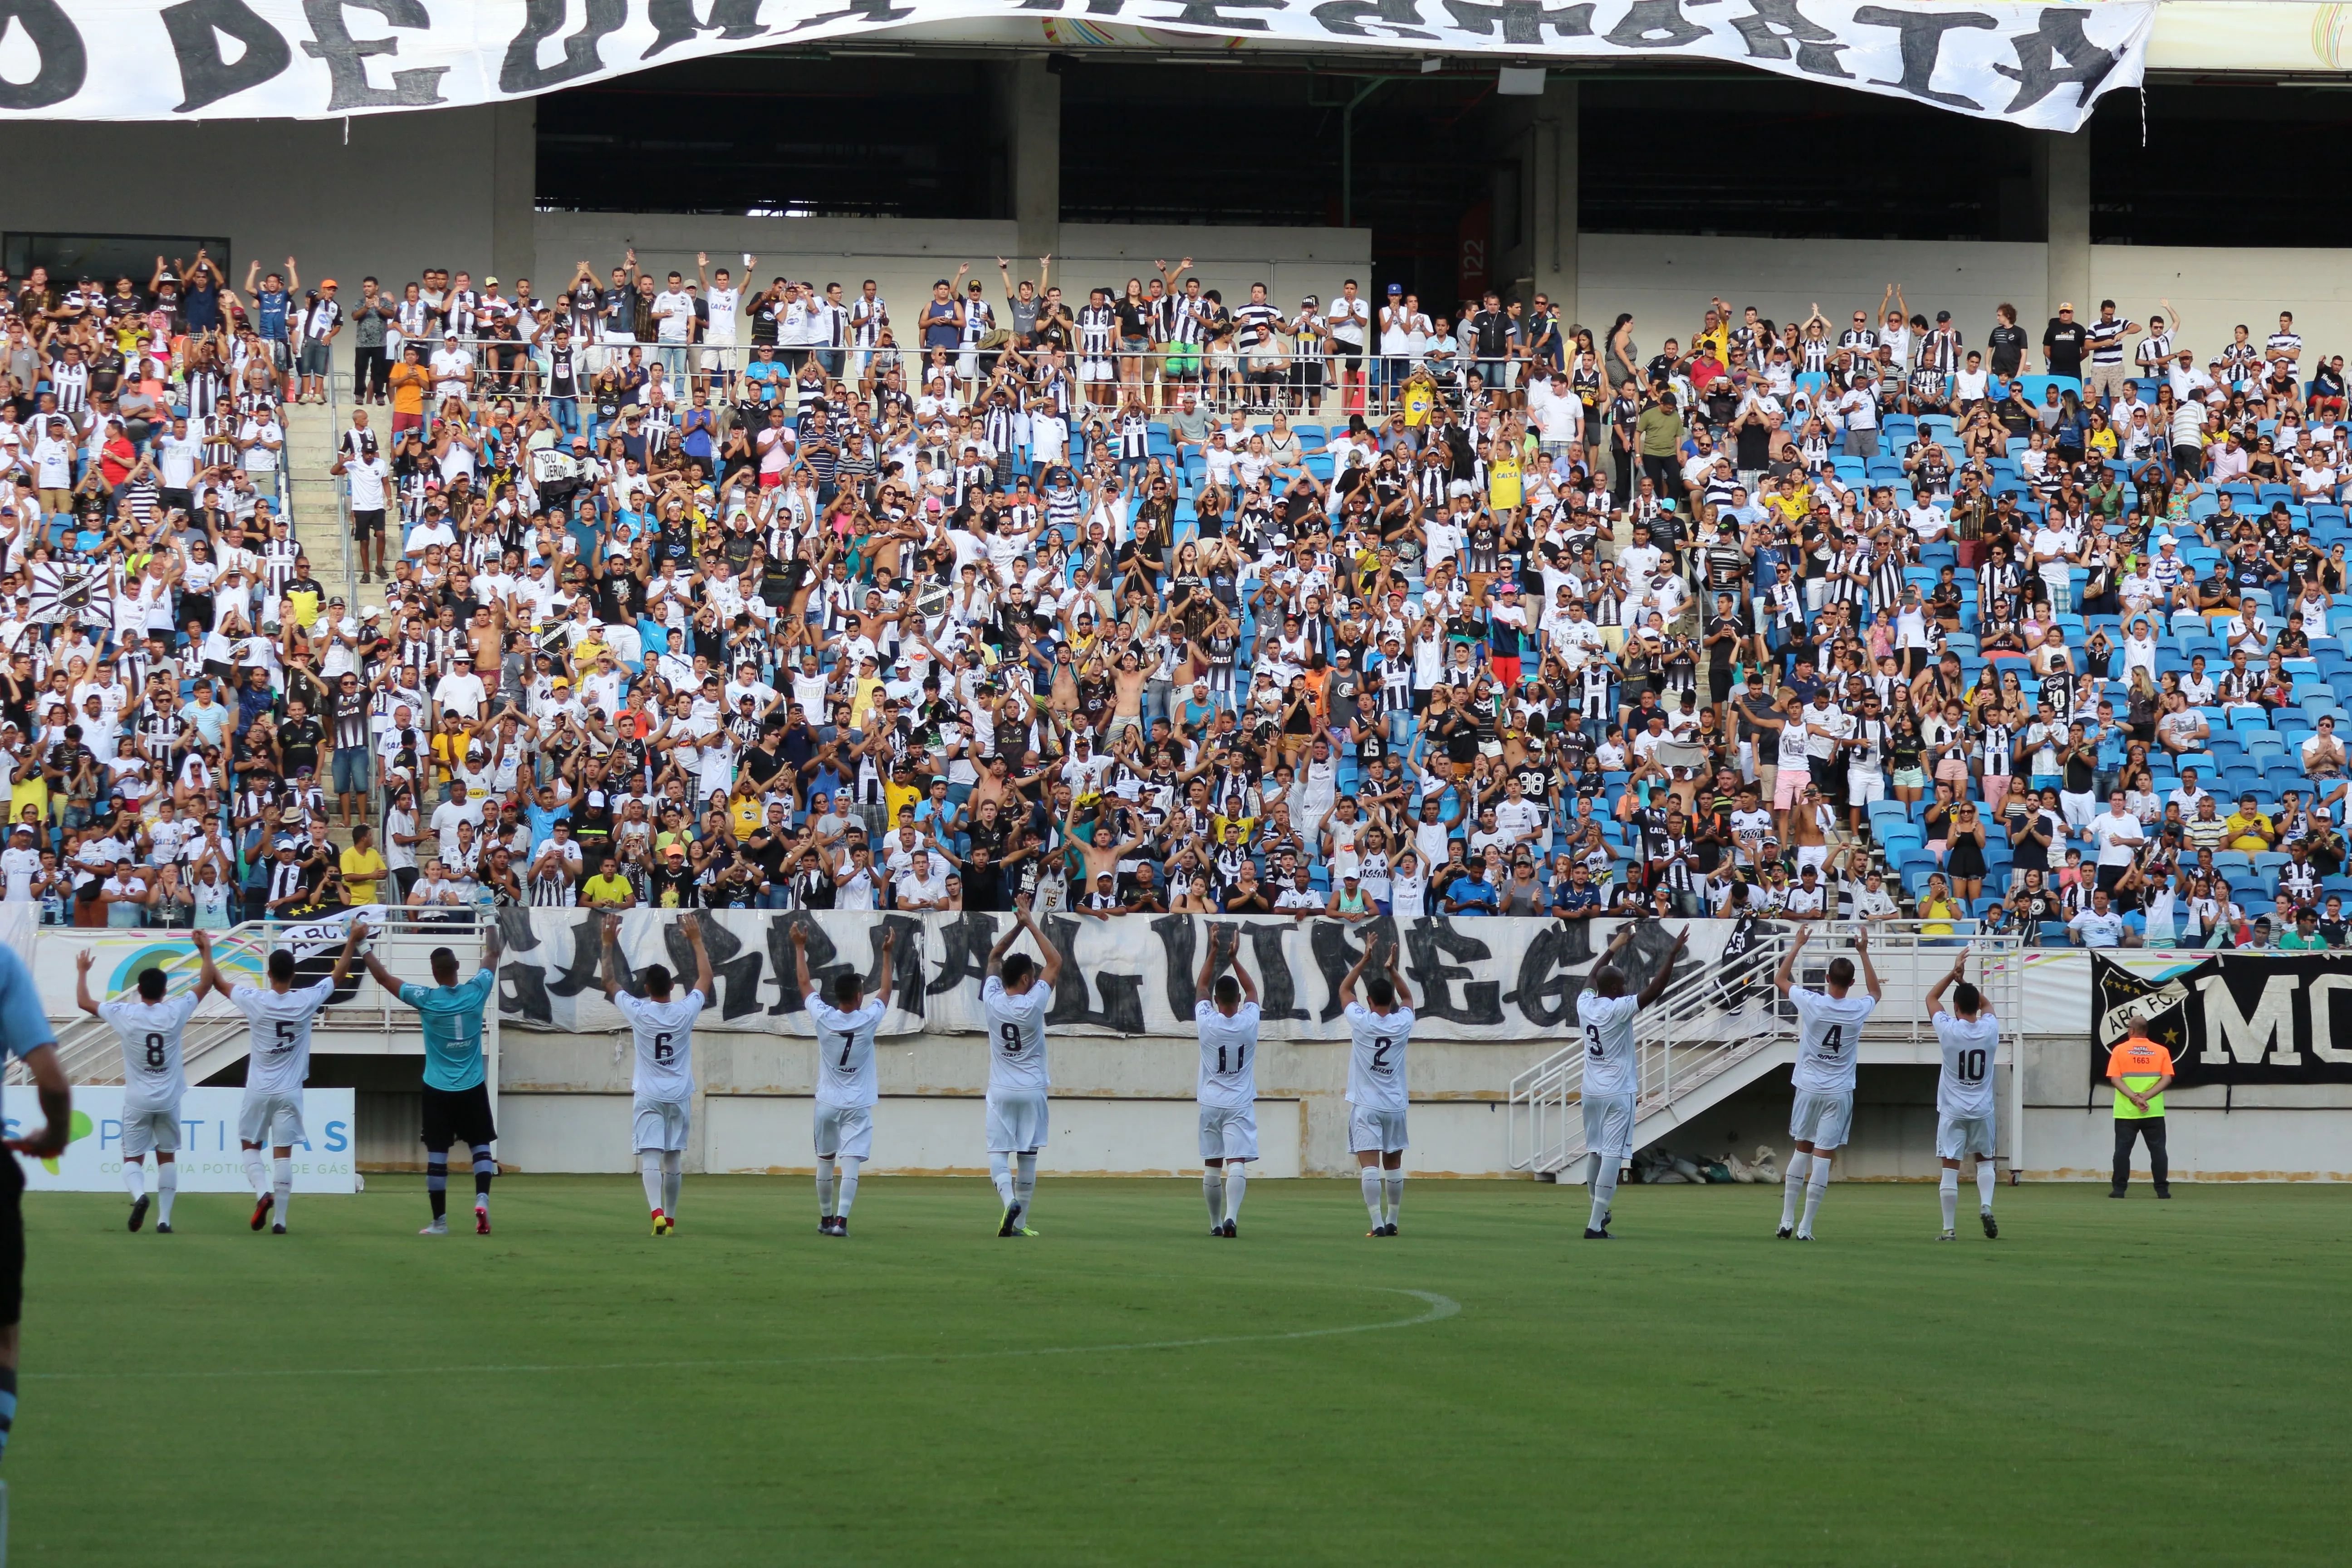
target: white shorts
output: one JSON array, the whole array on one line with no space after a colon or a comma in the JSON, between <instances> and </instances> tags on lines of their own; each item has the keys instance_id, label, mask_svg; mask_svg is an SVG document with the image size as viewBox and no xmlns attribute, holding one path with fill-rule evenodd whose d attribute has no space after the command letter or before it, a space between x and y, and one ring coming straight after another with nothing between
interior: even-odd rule
<instances>
[{"instance_id":1,"label":"white shorts","mask_svg":"<svg viewBox=\"0 0 2352 1568\"><path fill-rule=\"evenodd\" d=\"M1803 868L1810 865L1820 874L1825 874L1826 863L1829 857L1829 848L1825 844L1799 846L1796 850L1796 865L1801 874Z\"/></svg>"},{"instance_id":2,"label":"white shorts","mask_svg":"<svg viewBox=\"0 0 2352 1568\"><path fill-rule=\"evenodd\" d=\"M1800 1091L1795 1094L1790 1122L1791 1139L1809 1142L1818 1149L1833 1151L1844 1146L1850 1134L1853 1109L1853 1093L1815 1093Z\"/></svg>"},{"instance_id":3,"label":"white shorts","mask_svg":"<svg viewBox=\"0 0 2352 1568\"><path fill-rule=\"evenodd\" d=\"M242 1143L257 1146L289 1147L306 1141L301 1096L299 1090L292 1094L247 1094L239 1112L239 1137Z\"/></svg>"},{"instance_id":4,"label":"white shorts","mask_svg":"<svg viewBox=\"0 0 2352 1568\"><path fill-rule=\"evenodd\" d=\"M2097 812L2097 796L2092 792L2075 793L2062 791L2060 796L2063 819L2071 830L2086 830Z\"/></svg>"},{"instance_id":5,"label":"white shorts","mask_svg":"<svg viewBox=\"0 0 2352 1568\"><path fill-rule=\"evenodd\" d=\"M1030 1152L1042 1149L1046 1144L1049 1128L1048 1098L1044 1091L992 1092L986 1098L987 1151L992 1153Z\"/></svg>"},{"instance_id":6,"label":"white shorts","mask_svg":"<svg viewBox=\"0 0 2352 1568\"><path fill-rule=\"evenodd\" d=\"M1622 1162L1630 1155L1634 1115L1634 1097L1631 1095L1587 1095L1582 1098L1583 1124L1588 1152Z\"/></svg>"},{"instance_id":7,"label":"white shorts","mask_svg":"<svg viewBox=\"0 0 2352 1568\"><path fill-rule=\"evenodd\" d=\"M640 1152L682 1152L686 1149L690 1125L690 1104L687 1101L640 1098L635 1101L633 1123L634 1148Z\"/></svg>"},{"instance_id":8,"label":"white shorts","mask_svg":"<svg viewBox=\"0 0 2352 1568\"><path fill-rule=\"evenodd\" d=\"M1408 1148L1406 1111L1352 1107L1350 1118L1350 1152L1401 1153Z\"/></svg>"},{"instance_id":9,"label":"white shorts","mask_svg":"<svg viewBox=\"0 0 2352 1568\"><path fill-rule=\"evenodd\" d=\"M1989 1160L1995 1152L1995 1121L1992 1116L1960 1118L1937 1118L1937 1148L1939 1159L1959 1160L1972 1154Z\"/></svg>"},{"instance_id":10,"label":"white shorts","mask_svg":"<svg viewBox=\"0 0 2352 1568\"><path fill-rule=\"evenodd\" d=\"M121 1149L125 1161L136 1161L151 1152L161 1153L176 1152L180 1147L182 1128L178 1106L148 1110L124 1110L121 1120Z\"/></svg>"},{"instance_id":11,"label":"white shorts","mask_svg":"<svg viewBox=\"0 0 2352 1568\"><path fill-rule=\"evenodd\" d=\"M1864 806L1886 798L1885 776L1883 773L1864 773L1858 770L1849 769L1849 805Z\"/></svg>"},{"instance_id":12,"label":"white shorts","mask_svg":"<svg viewBox=\"0 0 2352 1568\"><path fill-rule=\"evenodd\" d=\"M1255 1161L1259 1157L1254 1107L1215 1108L1202 1106L1199 1113L1199 1152L1202 1160Z\"/></svg>"},{"instance_id":13,"label":"white shorts","mask_svg":"<svg viewBox=\"0 0 2352 1568\"><path fill-rule=\"evenodd\" d=\"M872 1114L869 1107L841 1107L819 1103L814 1107L814 1151L819 1157L868 1160L872 1138Z\"/></svg>"}]
</instances>

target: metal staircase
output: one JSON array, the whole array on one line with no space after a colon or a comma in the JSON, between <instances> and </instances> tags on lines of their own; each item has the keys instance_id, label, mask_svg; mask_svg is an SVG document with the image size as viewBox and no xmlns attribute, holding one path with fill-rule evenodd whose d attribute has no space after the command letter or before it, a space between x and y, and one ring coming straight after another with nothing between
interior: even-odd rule
<instances>
[{"instance_id":1,"label":"metal staircase","mask_svg":"<svg viewBox=\"0 0 2352 1568\"><path fill-rule=\"evenodd\" d=\"M1633 1029L1640 1075L1633 1143L1638 1150L1785 1060L1780 1047L1793 1047L1795 1021L1774 993L1772 979L1785 953L1787 938L1771 934L1727 965L1695 966L1690 974L1673 983L1656 1004L1639 1011ZM1581 1038L1516 1077L1510 1087L1508 1107L1509 1166L1545 1178L1575 1169L1587 1153L1581 1108L1584 1047Z\"/></svg>"}]
</instances>

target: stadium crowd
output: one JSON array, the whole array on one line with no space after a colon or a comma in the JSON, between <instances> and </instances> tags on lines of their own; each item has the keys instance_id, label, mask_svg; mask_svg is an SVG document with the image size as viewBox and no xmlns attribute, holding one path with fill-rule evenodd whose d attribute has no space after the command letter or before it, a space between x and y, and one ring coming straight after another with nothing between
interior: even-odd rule
<instances>
[{"instance_id":1,"label":"stadium crowd","mask_svg":"<svg viewBox=\"0 0 2352 1568\"><path fill-rule=\"evenodd\" d=\"M910 309L865 284L640 270L635 256L534 289L459 270L353 288L249 264L241 290L204 253L138 279L5 279L8 399L1 422L0 759L13 780L5 894L73 923L210 925L362 904L1003 910L1015 898L1095 917L1158 910L1916 919L1931 937L1976 922L2058 942L2343 942L2347 479L2343 360L2307 352L2289 316L2191 347L2177 310L2061 309L2035 339L2003 305L1980 342L1902 297L1782 323L1717 299L1652 352L1630 316L1597 331L1488 295L1437 315L1400 289L1226 301L1183 261L1072 300L1052 275L945 278ZM333 398L346 519L289 526L285 407Z\"/></svg>"}]
</instances>

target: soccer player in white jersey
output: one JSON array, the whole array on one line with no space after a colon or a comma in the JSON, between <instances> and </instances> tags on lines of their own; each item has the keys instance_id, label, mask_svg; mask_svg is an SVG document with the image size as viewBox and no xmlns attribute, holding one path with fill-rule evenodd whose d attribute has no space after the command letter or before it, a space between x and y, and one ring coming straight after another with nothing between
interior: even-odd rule
<instances>
[{"instance_id":1,"label":"soccer player in white jersey","mask_svg":"<svg viewBox=\"0 0 2352 1568\"><path fill-rule=\"evenodd\" d=\"M1255 984L1239 961L1237 927L1212 926L1207 952L1196 981L1195 1019L1202 1054L1197 1084L1200 1152L1204 1164L1203 1188L1213 1237L1237 1237L1237 1221L1246 1185L1245 1165L1258 1158L1255 1105L1255 1071L1261 1012ZM1232 973L1211 981L1221 957L1230 963Z\"/></svg>"},{"instance_id":2,"label":"soccer player in white jersey","mask_svg":"<svg viewBox=\"0 0 2352 1568\"><path fill-rule=\"evenodd\" d=\"M1350 1107L1350 1148L1359 1159L1362 1194L1374 1226L1370 1237L1397 1237L1404 1179L1401 1160L1408 1145L1406 1054L1414 1019L1410 991L1396 966L1396 947L1392 941L1385 948L1385 972L1364 981L1362 1000L1357 999L1356 983L1372 958L1371 942L1339 983L1338 995L1352 1036L1347 1097Z\"/></svg>"},{"instance_id":3,"label":"soccer player in white jersey","mask_svg":"<svg viewBox=\"0 0 2352 1568\"><path fill-rule=\"evenodd\" d=\"M1594 970L1592 989L1578 998L1579 1019L1586 1049L1580 1096L1588 1155L1588 1184L1591 1204L1585 1239L1611 1239L1608 1226L1620 1172L1630 1154L1640 1076L1633 1029L1637 1012L1659 1001L1670 982L1675 962L1687 944L1687 925L1654 975L1638 994L1627 994L1623 971L1613 962L1631 943L1636 924L1630 921L1622 927Z\"/></svg>"},{"instance_id":4,"label":"soccer player in white jersey","mask_svg":"<svg viewBox=\"0 0 2352 1568\"><path fill-rule=\"evenodd\" d=\"M844 1237L863 1162L870 1158L873 1108L878 1097L874 1050L875 1035L889 1006L896 929L886 926L880 953L880 984L874 999L864 998L862 980L854 971L836 975L829 1005L811 981L806 954L807 928L797 924L791 931L799 988L816 1030L818 1076L814 1104L814 1129L821 1235Z\"/></svg>"},{"instance_id":5,"label":"soccer player in white jersey","mask_svg":"<svg viewBox=\"0 0 2352 1568\"><path fill-rule=\"evenodd\" d=\"M1047 1140L1049 1077L1045 1026L1063 963L1059 952L1034 924L1026 902L1015 904L1016 923L989 952L982 995L991 1055L986 1104L987 1145L992 1180L1003 1205L999 1237L1033 1237L1039 1234L1024 1223L1034 1201L1036 1154ZM1009 953L1009 949L1024 930L1033 935L1043 956L1043 968L1026 953Z\"/></svg>"},{"instance_id":6,"label":"soccer player in white jersey","mask_svg":"<svg viewBox=\"0 0 2352 1568\"><path fill-rule=\"evenodd\" d=\"M77 1001L82 1010L105 1020L118 1034L124 1067L122 1146L124 1178L131 1201L128 1229L140 1231L152 1202L159 1207L157 1234L170 1234L178 1182L175 1155L180 1144L184 1026L205 992L202 984L179 997L167 997L167 977L163 970L150 965L137 976L137 995L100 1004L94 1001L87 983L95 951L85 947L77 956ZM145 1157L152 1150L157 1163L155 1198L152 1201L145 1191ZM200 952L209 952L209 932L199 931L192 937Z\"/></svg>"},{"instance_id":7,"label":"soccer player in white jersey","mask_svg":"<svg viewBox=\"0 0 2352 1568\"><path fill-rule=\"evenodd\" d=\"M1794 1005L1800 1019L1800 1036L1792 1081L1795 1092L1790 1128L1794 1147L1784 1178L1784 1208L1776 1235L1803 1240L1812 1240L1812 1224L1828 1183L1835 1151L1845 1142L1850 1132L1861 1030L1881 996L1881 984L1870 963L1866 933L1856 936L1853 943L1867 996L1851 994L1856 974L1854 959L1837 957L1827 967L1825 994L1793 984L1794 970L1808 933L1801 927L1775 977L1775 987ZM1801 1221L1795 1216L1801 1189L1803 1196Z\"/></svg>"},{"instance_id":8,"label":"soccer player in white jersey","mask_svg":"<svg viewBox=\"0 0 2352 1568\"><path fill-rule=\"evenodd\" d=\"M1985 1003L1978 987L1964 979L1968 955L1964 949L1949 973L1937 982L1924 999L1943 1056L1937 1088L1937 1152L1940 1162L1941 1241L1954 1240L1960 1160L1974 1155L1981 1226L1988 1240L1999 1235L1992 1206L1995 1180L1995 1113L1994 1074L1999 1036L1999 1019ZM1951 1007L1946 1011L1942 1002L1948 986L1951 993Z\"/></svg>"},{"instance_id":9,"label":"soccer player in white jersey","mask_svg":"<svg viewBox=\"0 0 2352 1568\"><path fill-rule=\"evenodd\" d=\"M298 987L293 953L282 948L270 952L267 963L268 987L227 984L215 967L208 942L198 948L203 961L197 995L216 989L248 1018L252 1032L238 1129L245 1172L257 1196L248 1225L257 1233L267 1222L274 1234L286 1235L292 1184L291 1146L308 1140L303 1122L302 1086L307 1079L315 1016L346 981L365 928L355 921L328 979ZM265 1169L259 1151L269 1147L270 1163Z\"/></svg>"},{"instance_id":10,"label":"soccer player in white jersey","mask_svg":"<svg viewBox=\"0 0 2352 1568\"><path fill-rule=\"evenodd\" d=\"M682 1160L690 1130L690 1104L694 1085L691 1065L691 1033L694 1022L713 992L715 980L697 915L689 912L678 917L677 928L687 940L698 963L696 984L681 997L674 994L674 978L666 965L653 964L635 973L642 997L621 989L625 963L617 947L622 916L609 913L604 921L602 969L606 994L632 1027L635 1047L633 1136L656 1237L673 1233L682 1182Z\"/></svg>"}]
</instances>

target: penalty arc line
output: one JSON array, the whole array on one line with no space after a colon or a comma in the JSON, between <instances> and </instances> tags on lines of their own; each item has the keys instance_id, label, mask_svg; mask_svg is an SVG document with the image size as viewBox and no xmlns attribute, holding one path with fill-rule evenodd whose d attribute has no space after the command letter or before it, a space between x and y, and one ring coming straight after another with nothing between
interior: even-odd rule
<instances>
[{"instance_id":1,"label":"penalty arc line","mask_svg":"<svg viewBox=\"0 0 2352 1568\"><path fill-rule=\"evenodd\" d=\"M1423 1326L1461 1313L1461 1304L1437 1292L1381 1288L1384 1293L1411 1296L1427 1304L1424 1311L1413 1317L1385 1321L1267 1333L1087 1345L1021 1348L964 1352L893 1352L867 1355L460 1365L410 1367L128 1372L61 1372L20 1373L24 1379L59 1382L383 1377L749 1368L779 1366L967 1361L1178 1350L1260 1342L1291 1342Z\"/></svg>"}]
</instances>

